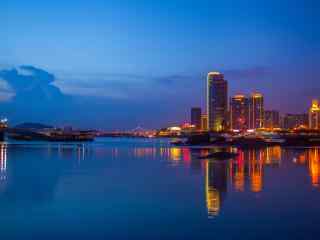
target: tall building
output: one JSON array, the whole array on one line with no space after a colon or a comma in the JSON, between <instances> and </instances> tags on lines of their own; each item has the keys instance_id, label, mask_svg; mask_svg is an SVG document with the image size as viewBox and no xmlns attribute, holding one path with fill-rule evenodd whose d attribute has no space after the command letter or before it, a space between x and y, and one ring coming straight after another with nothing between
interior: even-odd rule
<instances>
[{"instance_id":1,"label":"tall building","mask_svg":"<svg viewBox=\"0 0 320 240\"><path fill-rule=\"evenodd\" d=\"M252 129L262 128L264 125L264 99L262 94L258 93L252 93L250 99L249 116L250 114L249 121L249 127Z\"/></svg>"},{"instance_id":2,"label":"tall building","mask_svg":"<svg viewBox=\"0 0 320 240\"><path fill-rule=\"evenodd\" d=\"M308 114L286 114L283 119L283 124L282 128L288 129L292 129L297 128L302 126L307 127L308 125Z\"/></svg>"},{"instance_id":3,"label":"tall building","mask_svg":"<svg viewBox=\"0 0 320 240\"><path fill-rule=\"evenodd\" d=\"M228 105L228 86L227 82L224 78L224 75L218 72L209 72L207 78L207 106L208 122L208 126L209 130L217 131L221 131L225 129L227 117Z\"/></svg>"},{"instance_id":4,"label":"tall building","mask_svg":"<svg viewBox=\"0 0 320 240\"><path fill-rule=\"evenodd\" d=\"M195 125L196 129L200 130L201 128L201 108L195 107L191 109L191 124L194 125Z\"/></svg>"},{"instance_id":5,"label":"tall building","mask_svg":"<svg viewBox=\"0 0 320 240\"><path fill-rule=\"evenodd\" d=\"M249 125L249 99L247 98L243 95L236 95L230 99L230 128L233 130L241 130L248 129Z\"/></svg>"},{"instance_id":6,"label":"tall building","mask_svg":"<svg viewBox=\"0 0 320 240\"><path fill-rule=\"evenodd\" d=\"M267 110L269 111L265 111L264 118L264 127L267 128L273 129L274 128L279 128L280 126L280 115L279 111L271 110Z\"/></svg>"},{"instance_id":7,"label":"tall building","mask_svg":"<svg viewBox=\"0 0 320 240\"><path fill-rule=\"evenodd\" d=\"M309 128L312 129L320 129L320 106L318 101L317 100L313 100L312 103L312 105L309 111Z\"/></svg>"},{"instance_id":8,"label":"tall building","mask_svg":"<svg viewBox=\"0 0 320 240\"><path fill-rule=\"evenodd\" d=\"M208 129L208 118L207 114L202 114L201 119L201 130L203 131L207 131Z\"/></svg>"}]
</instances>

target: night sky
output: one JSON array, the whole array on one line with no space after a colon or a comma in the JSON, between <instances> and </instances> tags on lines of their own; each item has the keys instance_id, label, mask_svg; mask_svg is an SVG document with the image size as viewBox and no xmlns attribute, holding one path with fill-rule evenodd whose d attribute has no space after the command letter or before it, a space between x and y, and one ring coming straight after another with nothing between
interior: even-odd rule
<instances>
[{"instance_id":1,"label":"night sky","mask_svg":"<svg viewBox=\"0 0 320 240\"><path fill-rule=\"evenodd\" d=\"M0 4L0 115L8 117L12 124L28 121L41 122L59 125L69 125L108 129L129 129L139 125L146 128L160 127L181 122L188 121L190 108L194 106L205 106L205 94L206 74L210 71L221 71L229 82L231 94L259 91L265 94L266 109L277 109L284 113L306 112L312 98L320 98L320 54L319 1L286 0L268 1L208 1L168 0L154 1L94 0L40 1L2 0Z\"/></svg>"}]
</instances>

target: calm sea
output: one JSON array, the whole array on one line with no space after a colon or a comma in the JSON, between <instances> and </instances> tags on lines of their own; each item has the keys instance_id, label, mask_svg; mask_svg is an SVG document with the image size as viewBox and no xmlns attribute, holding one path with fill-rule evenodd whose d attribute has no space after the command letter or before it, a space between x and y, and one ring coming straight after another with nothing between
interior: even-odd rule
<instances>
[{"instance_id":1,"label":"calm sea","mask_svg":"<svg viewBox=\"0 0 320 240\"><path fill-rule=\"evenodd\" d=\"M240 153L235 159L224 161L215 161L207 159L199 159L199 155L206 155L208 151L171 147L168 140L152 139L101 138L92 143L81 144L35 143L11 142L0 144L0 239L183 239L320 239L320 148L282 148L278 147L242 150L238 149L229 149Z\"/></svg>"}]
</instances>

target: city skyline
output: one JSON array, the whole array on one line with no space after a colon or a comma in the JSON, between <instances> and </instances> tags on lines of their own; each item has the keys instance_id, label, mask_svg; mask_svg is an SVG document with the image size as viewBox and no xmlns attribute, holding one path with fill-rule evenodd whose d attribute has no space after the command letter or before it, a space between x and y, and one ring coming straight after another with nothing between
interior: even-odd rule
<instances>
[{"instance_id":1,"label":"city skyline","mask_svg":"<svg viewBox=\"0 0 320 240\"><path fill-rule=\"evenodd\" d=\"M0 239L47 239L138 240L267 239L318 239L320 214L320 27L319 0L78 0L57 1L20 0L0 0L0 11Z\"/></svg>"},{"instance_id":2,"label":"city skyline","mask_svg":"<svg viewBox=\"0 0 320 240\"><path fill-rule=\"evenodd\" d=\"M260 129L294 129L301 128L315 130L320 129L320 105L318 99L312 99L311 107L305 113L280 113L280 111L272 108L268 109L265 108L265 99L263 94L257 91L253 92L247 96L243 94L237 94L229 97L229 86L228 82L224 77L223 73L215 71L211 71L207 75L206 103L205 112L202 112L202 107L191 107L190 124L189 126L187 122L181 125L181 129L185 128L185 130L189 131L190 126L195 128L195 130L221 132L230 130L239 132ZM187 123L186 127L183 126Z\"/></svg>"},{"instance_id":3,"label":"city skyline","mask_svg":"<svg viewBox=\"0 0 320 240\"><path fill-rule=\"evenodd\" d=\"M0 15L3 42L0 46L0 110L13 124L27 121L46 122L57 125L64 124L73 124L80 127L93 127L109 129L128 129L140 126L151 128L182 122L188 119L190 105L205 107L206 74L213 70L221 71L230 82L230 96L240 93L247 94L260 90L266 98L266 109L277 109L284 113L306 112L310 101L314 98L319 98L319 89L318 78L320 74L318 64L319 52L317 47L320 33L312 27L319 18L316 10L319 3L314 1L275 1L246 2L248 1L217 2L202 0L196 2L179 0L158 2L142 0L139 4L131 1L108 1L94 0L89 3L72 0L65 3L51 3L32 0L25 2L14 0L6 0L1 3L5 13ZM64 111L63 116L57 117L59 111ZM30 105L24 105L27 98ZM212 16L212 10L218 14Z\"/></svg>"}]
</instances>

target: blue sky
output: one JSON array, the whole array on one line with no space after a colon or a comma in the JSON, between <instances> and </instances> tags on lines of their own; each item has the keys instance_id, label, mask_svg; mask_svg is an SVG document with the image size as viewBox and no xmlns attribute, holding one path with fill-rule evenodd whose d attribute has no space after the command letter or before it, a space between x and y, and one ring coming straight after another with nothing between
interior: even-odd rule
<instances>
[{"instance_id":1,"label":"blue sky","mask_svg":"<svg viewBox=\"0 0 320 240\"><path fill-rule=\"evenodd\" d=\"M48 85L52 85L65 97L73 99L63 104L68 106L62 118L54 119L43 113L56 113L60 101L47 101L45 109L38 108L36 100L31 108L27 108L17 100L26 97L24 91L18 91L10 85L10 79L2 79L0 86L0 110L14 122L20 122L26 120L50 122L54 124L72 124L83 127L120 128L130 128L140 124L146 127L156 127L188 120L190 106L204 106L205 96L205 78L208 71L217 70L225 73L230 86L230 94L254 91L260 91L265 94L267 107L279 109L283 112L305 112L311 98L320 97L319 68L319 43L320 37L318 12L320 5L317 1L210 1L201 0L125 1L80 0L58 1L30 1L6 0L0 2L3 13L1 16L0 69L8 70L23 65L31 66L52 74L54 80L49 83L34 81L32 87L42 88L38 92L47 93ZM81 113L85 106L86 114ZM12 103L16 109L12 112Z\"/></svg>"}]
</instances>

